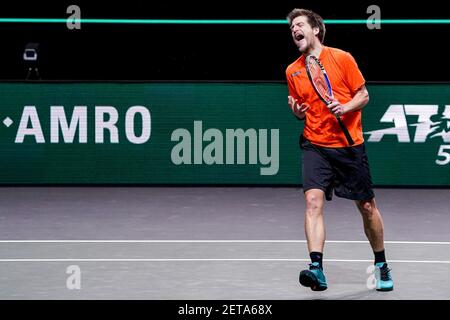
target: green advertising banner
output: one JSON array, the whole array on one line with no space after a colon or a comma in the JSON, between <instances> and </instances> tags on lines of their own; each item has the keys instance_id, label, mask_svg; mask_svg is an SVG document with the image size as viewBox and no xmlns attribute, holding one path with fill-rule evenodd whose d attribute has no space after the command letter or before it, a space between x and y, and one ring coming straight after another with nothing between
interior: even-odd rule
<instances>
[{"instance_id":1,"label":"green advertising banner","mask_svg":"<svg viewBox=\"0 0 450 320\"><path fill-rule=\"evenodd\" d=\"M224 184L301 185L301 157L298 141L302 128L302 122L295 119L287 104L287 87L281 83L0 83L1 104L0 115L0 145L2 149L0 183L7 184ZM450 186L450 98L450 85L441 84L419 85L378 85L369 85L370 103L363 111L363 124L374 184L402 186Z\"/></svg>"}]
</instances>

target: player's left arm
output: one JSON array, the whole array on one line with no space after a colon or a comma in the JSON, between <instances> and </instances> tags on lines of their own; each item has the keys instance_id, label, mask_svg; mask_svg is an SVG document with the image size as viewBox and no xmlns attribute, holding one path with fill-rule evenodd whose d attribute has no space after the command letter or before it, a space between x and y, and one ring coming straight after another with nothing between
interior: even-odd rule
<instances>
[{"instance_id":1,"label":"player's left arm","mask_svg":"<svg viewBox=\"0 0 450 320\"><path fill-rule=\"evenodd\" d=\"M350 90L352 98L349 102L342 104L337 100L333 102L328 106L333 113L341 115L349 112L356 111L361 109L368 104L369 100L369 94L366 88L365 84L365 80L353 56L349 53L345 53L345 54L341 56L341 61L345 74L344 79L345 83Z\"/></svg>"},{"instance_id":2,"label":"player's left arm","mask_svg":"<svg viewBox=\"0 0 450 320\"><path fill-rule=\"evenodd\" d=\"M358 90L350 101L342 105L343 109L343 113L345 113L359 110L366 106L368 104L369 100L369 94L364 84Z\"/></svg>"}]
</instances>

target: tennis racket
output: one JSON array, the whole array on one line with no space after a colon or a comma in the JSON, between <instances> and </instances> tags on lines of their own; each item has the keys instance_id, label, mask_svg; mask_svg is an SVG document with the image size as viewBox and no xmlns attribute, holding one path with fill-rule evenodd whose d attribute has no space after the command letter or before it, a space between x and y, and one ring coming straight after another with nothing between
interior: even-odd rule
<instances>
[{"instance_id":1,"label":"tennis racket","mask_svg":"<svg viewBox=\"0 0 450 320\"><path fill-rule=\"evenodd\" d=\"M328 106L334 99L333 93L330 81L324 68L318 59L314 55L310 55L306 57L306 69L308 77L315 91L320 99ZM342 130L350 146L354 144L354 141L351 136L347 128L341 119L340 115L335 115Z\"/></svg>"}]
</instances>

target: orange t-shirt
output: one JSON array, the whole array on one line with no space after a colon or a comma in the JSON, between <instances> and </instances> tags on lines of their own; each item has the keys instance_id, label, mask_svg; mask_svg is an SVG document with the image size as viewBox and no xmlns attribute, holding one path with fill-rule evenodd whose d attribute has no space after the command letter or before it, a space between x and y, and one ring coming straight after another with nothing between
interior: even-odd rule
<instances>
[{"instance_id":1,"label":"orange t-shirt","mask_svg":"<svg viewBox=\"0 0 450 320\"><path fill-rule=\"evenodd\" d=\"M298 100L298 104L305 103L311 107L306 113L305 123L303 134L311 143L321 146L328 147L347 147L348 143L342 131L336 118L317 95L307 76L305 65L305 58L303 55L286 69L286 74L289 92L291 96ZM359 89L365 84L365 80L358 67L356 62L350 53L335 48L323 46L319 59L327 73L331 84L334 96L341 104L345 104L351 100ZM361 110L345 113L341 117L356 145L362 144L364 141L361 122Z\"/></svg>"}]
</instances>

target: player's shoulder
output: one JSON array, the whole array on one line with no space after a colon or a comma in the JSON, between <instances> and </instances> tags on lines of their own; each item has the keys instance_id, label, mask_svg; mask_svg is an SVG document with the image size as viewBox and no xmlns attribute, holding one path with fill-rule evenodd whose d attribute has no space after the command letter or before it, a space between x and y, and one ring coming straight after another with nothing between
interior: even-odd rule
<instances>
[{"instance_id":1,"label":"player's shoulder","mask_svg":"<svg viewBox=\"0 0 450 320\"><path fill-rule=\"evenodd\" d=\"M287 66L286 71L286 75L288 75L296 72L303 67L304 67L304 60L305 60L303 55L300 56L300 57L293 62Z\"/></svg>"},{"instance_id":2,"label":"player's shoulder","mask_svg":"<svg viewBox=\"0 0 450 320\"><path fill-rule=\"evenodd\" d=\"M327 46L326 48L331 56L338 61L343 60L349 59L353 59L353 58L350 52L337 48Z\"/></svg>"}]
</instances>

